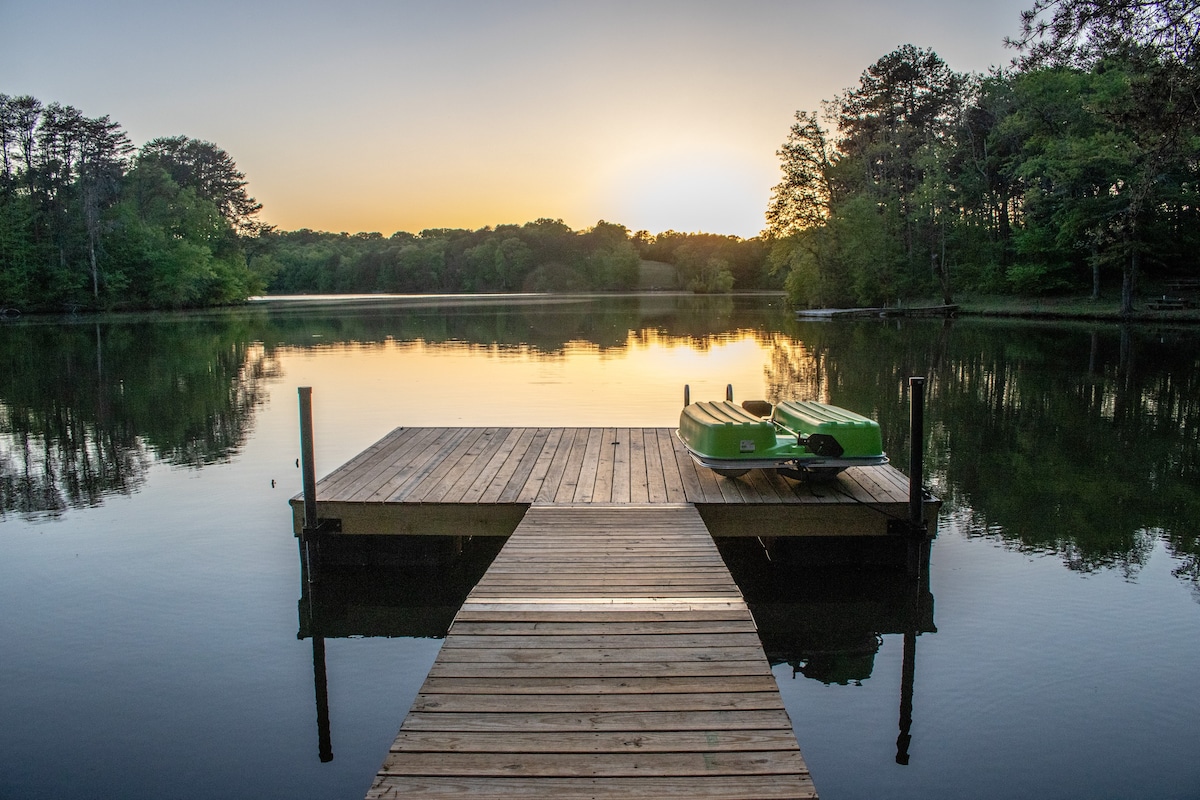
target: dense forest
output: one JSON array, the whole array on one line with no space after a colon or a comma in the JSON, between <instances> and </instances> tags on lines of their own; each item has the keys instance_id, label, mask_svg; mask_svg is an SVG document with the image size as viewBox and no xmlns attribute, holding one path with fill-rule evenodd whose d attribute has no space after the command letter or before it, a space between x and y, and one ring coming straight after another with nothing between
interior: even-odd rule
<instances>
[{"instance_id":1,"label":"dense forest","mask_svg":"<svg viewBox=\"0 0 1200 800\"><path fill-rule=\"evenodd\" d=\"M334 234L308 231L272 232L261 237L271 255L271 291L284 293L375 292L402 293L435 292L545 292L658 290L681 289L700 293L780 287L781 281L766 272L766 251L762 240L699 233L687 234L668 231L652 237L646 230L631 234L625 226L603 221L584 231L573 231L560 220L541 219L521 225L501 225L474 230L447 229L427 230L414 234L400 231L387 238L378 233Z\"/></svg>"},{"instance_id":2,"label":"dense forest","mask_svg":"<svg viewBox=\"0 0 1200 800\"><path fill-rule=\"evenodd\" d=\"M182 136L156 139L136 151L119 125L107 117L89 118L74 107L42 103L31 96L0 96L0 305L6 309L35 310L189 307L239 302L265 288L265 276L255 270L257 241L264 227L253 218L261 208L246 192L247 182L229 154L214 145Z\"/></svg>"},{"instance_id":3,"label":"dense forest","mask_svg":"<svg viewBox=\"0 0 1200 800\"><path fill-rule=\"evenodd\" d=\"M983 75L956 74L934 51L904 45L866 68L857 85L824 104L823 114L800 110L780 153L784 178L774 190L767 214L772 269L787 271L789 293L796 305L874 305L933 295L951 303L954 291L1032 295L1059 292L1119 297L1121 311L1130 312L1141 276L1161 281L1200 276L1195 262L1200 233L1197 191L1200 186L1200 6L1178 0L1039 0L1023 16L1022 35L1008 42L1021 54L1012 66Z\"/></svg>"},{"instance_id":4,"label":"dense forest","mask_svg":"<svg viewBox=\"0 0 1200 800\"><path fill-rule=\"evenodd\" d=\"M255 219L260 209L232 157L216 145L182 136L156 139L136 150L116 122L27 96L0 96L0 308L25 310L175 308L232 303L265 292L543 292L677 289L706 293L786 287L794 305L879 305L966 292L1030 296L1057 293L1105 297L1130 312L1140 287L1200 278L1195 254L1200 243L1200 7L1183 0L1035 0L1011 44L1019 57L986 75L955 73L934 51L904 44L866 68L858 84L825 103L822 112L800 111L780 151L783 178L772 192L762 236L746 240L717 234L637 231L603 220L583 232L552 219L478 229L358 234L275 230Z\"/></svg>"}]
</instances>

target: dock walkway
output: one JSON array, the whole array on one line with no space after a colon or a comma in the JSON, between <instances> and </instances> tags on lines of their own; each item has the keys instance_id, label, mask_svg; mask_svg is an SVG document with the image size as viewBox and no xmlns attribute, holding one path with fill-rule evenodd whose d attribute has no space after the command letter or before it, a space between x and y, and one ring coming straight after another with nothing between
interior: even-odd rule
<instances>
[{"instance_id":1,"label":"dock walkway","mask_svg":"<svg viewBox=\"0 0 1200 800\"><path fill-rule=\"evenodd\" d=\"M671 428L551 428L507 427L465 428L403 427L392 432L316 484L318 517L338 520L343 534L508 535L531 504L695 504L711 528L719 527L723 536L887 536L889 520L908 515L908 478L891 466L849 468L832 481L813 484L789 480L770 470L754 469L741 478L728 479L696 466ZM295 533L303 528L303 497L292 498ZM928 498L925 517L932 525L940 502Z\"/></svg>"},{"instance_id":2,"label":"dock walkway","mask_svg":"<svg viewBox=\"0 0 1200 800\"><path fill-rule=\"evenodd\" d=\"M696 509L690 505L548 505L534 502L488 571L467 598L367 798L414 796L428 798L723 798L727 800L813 798L817 797L749 612ZM590 442L587 432L571 436Z\"/></svg>"}]
</instances>

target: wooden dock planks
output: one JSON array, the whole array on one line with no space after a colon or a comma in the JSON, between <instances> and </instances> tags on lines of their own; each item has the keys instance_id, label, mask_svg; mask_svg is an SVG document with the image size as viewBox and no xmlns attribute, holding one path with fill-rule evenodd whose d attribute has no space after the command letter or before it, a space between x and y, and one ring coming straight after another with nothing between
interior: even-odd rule
<instances>
[{"instance_id":1,"label":"wooden dock planks","mask_svg":"<svg viewBox=\"0 0 1200 800\"><path fill-rule=\"evenodd\" d=\"M890 466L848 469L832 481L814 484L791 481L770 470L753 470L739 479L721 478L710 470L697 467L670 428L538 428L398 428L317 484L318 517L342 519L345 533L450 533L484 517L487 508L527 506L532 503L651 504L691 503L703 507L710 523L721 507L743 507L744 532L720 535L765 535L764 520L771 535L886 535L888 518L907 514L907 478ZM302 527L302 497L292 498L296 533ZM937 500L929 500L926 519L936 519ZM815 514L803 510L810 506L822 506Z\"/></svg>"},{"instance_id":2,"label":"wooden dock planks","mask_svg":"<svg viewBox=\"0 0 1200 800\"><path fill-rule=\"evenodd\" d=\"M688 505L532 505L492 566L466 600L367 797L580 798L812 798L816 795L748 610L695 507ZM597 442L587 430L563 438L565 467ZM587 492L582 458L571 496ZM613 431L597 429L601 454Z\"/></svg>"}]
</instances>

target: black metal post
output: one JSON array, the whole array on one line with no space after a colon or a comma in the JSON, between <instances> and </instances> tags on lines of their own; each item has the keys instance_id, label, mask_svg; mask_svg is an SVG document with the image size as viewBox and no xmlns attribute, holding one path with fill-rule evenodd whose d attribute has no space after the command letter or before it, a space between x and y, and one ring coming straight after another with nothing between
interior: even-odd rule
<instances>
[{"instance_id":1,"label":"black metal post","mask_svg":"<svg viewBox=\"0 0 1200 800\"><path fill-rule=\"evenodd\" d=\"M917 632L911 628L904 633L901 694L899 726L900 730L897 740L896 764L908 765L910 756L908 751L912 740L911 734L913 706L913 693L915 682L915 657ZM915 619L912 624L916 624Z\"/></svg>"},{"instance_id":2,"label":"black metal post","mask_svg":"<svg viewBox=\"0 0 1200 800\"><path fill-rule=\"evenodd\" d=\"M909 470L908 571L911 577L920 577L927 535L924 517L923 457L924 447L924 389L925 379L922 375L909 378L910 394L910 441Z\"/></svg>"},{"instance_id":3,"label":"black metal post","mask_svg":"<svg viewBox=\"0 0 1200 800\"><path fill-rule=\"evenodd\" d=\"M298 387L299 398L301 433L301 457L305 520L304 527L311 530L317 528L316 487L313 438L312 387Z\"/></svg>"},{"instance_id":4,"label":"black metal post","mask_svg":"<svg viewBox=\"0 0 1200 800\"><path fill-rule=\"evenodd\" d=\"M909 519L914 527L924 528L923 464L924 396L925 377L910 377L910 447L909 470Z\"/></svg>"},{"instance_id":5,"label":"black metal post","mask_svg":"<svg viewBox=\"0 0 1200 800\"><path fill-rule=\"evenodd\" d=\"M333 761L326 666L324 637L314 631L312 638L314 673L314 684L317 714L319 758L322 763Z\"/></svg>"},{"instance_id":6,"label":"black metal post","mask_svg":"<svg viewBox=\"0 0 1200 800\"><path fill-rule=\"evenodd\" d=\"M312 387L298 387L301 443L301 459L304 506L304 521L301 533L302 564L306 578L310 585L314 582L318 565L316 540L318 527L312 409Z\"/></svg>"}]
</instances>

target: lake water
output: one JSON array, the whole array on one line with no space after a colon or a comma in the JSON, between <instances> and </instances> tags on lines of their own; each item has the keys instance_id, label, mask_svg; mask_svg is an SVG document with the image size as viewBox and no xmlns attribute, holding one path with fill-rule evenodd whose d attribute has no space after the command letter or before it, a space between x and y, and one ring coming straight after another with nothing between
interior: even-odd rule
<instances>
[{"instance_id":1,"label":"lake water","mask_svg":"<svg viewBox=\"0 0 1200 800\"><path fill-rule=\"evenodd\" d=\"M874 571L767 561L751 549L723 548L748 596L817 789L823 798L1198 798L1200 790L1200 331L1083 324L911 320L800 324L773 298L697 298L660 295L628 298L445 298L275 302L232 311L161 316L4 321L0 328L0 795L7 798L355 798L364 795L440 645L443 627L494 551L478 540L449 563L383 566L335 575L319 603L304 593L287 499L300 490L296 387L313 386L318 474L329 472L398 425L674 425L687 382L695 399L722 397L729 382L739 397L822 399L876 417L896 463L907 463L907 376L928 376L927 483L944 501L926 588ZM321 745L314 653L328 694L327 744Z\"/></svg>"}]
</instances>

